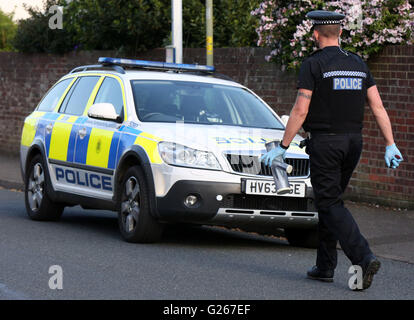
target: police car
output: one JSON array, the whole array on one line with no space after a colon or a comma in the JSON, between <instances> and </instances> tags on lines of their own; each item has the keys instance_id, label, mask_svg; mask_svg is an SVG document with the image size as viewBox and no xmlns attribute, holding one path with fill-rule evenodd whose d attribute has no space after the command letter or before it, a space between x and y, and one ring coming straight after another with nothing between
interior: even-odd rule
<instances>
[{"instance_id":1,"label":"police car","mask_svg":"<svg viewBox=\"0 0 414 320\"><path fill-rule=\"evenodd\" d=\"M277 196L270 169L258 160L266 152L265 142L281 139L285 128L284 122L263 100L246 87L217 75L213 67L206 66L111 58L99 58L99 64L78 67L63 77L47 92L34 111L24 121L20 149L22 173L25 183L25 202L28 215L34 220L58 220L65 207L79 205L86 209L101 209L117 211L120 232L125 240L131 242L153 242L159 240L166 225L178 222L205 225L217 225L270 234L283 230L291 244L311 246L315 245L318 216L313 204L313 194L309 176L309 156L297 145L301 139L298 135L287 151L285 161L294 167L289 175L290 193Z\"/></svg>"}]
</instances>

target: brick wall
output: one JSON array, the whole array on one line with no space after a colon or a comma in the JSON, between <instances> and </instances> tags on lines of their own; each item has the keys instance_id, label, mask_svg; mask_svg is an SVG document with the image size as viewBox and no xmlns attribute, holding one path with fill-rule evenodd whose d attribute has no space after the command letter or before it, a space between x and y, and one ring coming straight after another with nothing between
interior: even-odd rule
<instances>
[{"instance_id":1,"label":"brick wall","mask_svg":"<svg viewBox=\"0 0 414 320\"><path fill-rule=\"evenodd\" d=\"M373 202L413 208L414 203L414 81L414 46L389 46L379 55L369 60L369 66L379 89L383 103L389 115L393 129L395 141L405 160L396 171L385 167L384 157L384 141L371 112L366 108L363 135L364 133L364 147L362 157L357 169L354 174L347 194L353 198Z\"/></svg>"},{"instance_id":2,"label":"brick wall","mask_svg":"<svg viewBox=\"0 0 414 320\"><path fill-rule=\"evenodd\" d=\"M414 164L409 163L414 156L414 46L392 46L385 49L378 57L371 59L370 66L393 124L395 139L405 159L404 163L395 171L385 168L383 157L384 153L384 144L370 111L366 110L364 134L364 151L347 193L347 197L354 199L403 207L414 207ZM37 54L32 55L0 52L0 152L17 153L23 120L33 109L47 89L60 77L76 66L96 63L98 56L115 56L110 52L86 52L72 53L61 56L57 55ZM282 72L277 65L265 63L264 56L269 52L265 48L217 48L214 53L214 61L217 71L228 76L252 89L274 108L281 115L289 113L296 96L296 77L294 73ZM184 49L184 62L205 64L205 49ZM163 61L165 57L164 49L156 49L134 58Z\"/></svg>"}]
</instances>

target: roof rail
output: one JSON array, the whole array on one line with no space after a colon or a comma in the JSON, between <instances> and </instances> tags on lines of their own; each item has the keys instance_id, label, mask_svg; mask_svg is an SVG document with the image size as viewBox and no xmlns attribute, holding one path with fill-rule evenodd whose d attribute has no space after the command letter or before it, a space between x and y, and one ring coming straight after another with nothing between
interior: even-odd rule
<instances>
[{"instance_id":1,"label":"roof rail","mask_svg":"<svg viewBox=\"0 0 414 320\"><path fill-rule=\"evenodd\" d=\"M98 62L105 66L116 66L134 68L148 69L157 70L165 70L181 72L186 71L205 73L209 74L214 73L216 67L194 64L182 64L163 62L153 61L137 60L116 58L104 57L100 57Z\"/></svg>"},{"instance_id":2,"label":"roof rail","mask_svg":"<svg viewBox=\"0 0 414 320\"><path fill-rule=\"evenodd\" d=\"M124 74L125 74L125 70L120 66L116 65L108 65L101 64L97 65L90 65L80 66L73 69L68 73L82 72L83 71L94 70L111 69L119 73Z\"/></svg>"}]
</instances>

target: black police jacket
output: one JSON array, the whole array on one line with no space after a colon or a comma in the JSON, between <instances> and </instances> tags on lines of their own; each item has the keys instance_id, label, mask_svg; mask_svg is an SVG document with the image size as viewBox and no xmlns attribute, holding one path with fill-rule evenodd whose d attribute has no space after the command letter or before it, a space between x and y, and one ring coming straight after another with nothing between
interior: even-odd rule
<instances>
[{"instance_id":1,"label":"black police jacket","mask_svg":"<svg viewBox=\"0 0 414 320\"><path fill-rule=\"evenodd\" d=\"M302 64L300 69L297 88L309 89L313 91L308 114L303 126L306 131L313 132L347 133L356 133L361 132L364 114L364 107L368 88L376 84L365 62L357 55L344 50L338 46L328 46L311 54Z\"/></svg>"}]
</instances>

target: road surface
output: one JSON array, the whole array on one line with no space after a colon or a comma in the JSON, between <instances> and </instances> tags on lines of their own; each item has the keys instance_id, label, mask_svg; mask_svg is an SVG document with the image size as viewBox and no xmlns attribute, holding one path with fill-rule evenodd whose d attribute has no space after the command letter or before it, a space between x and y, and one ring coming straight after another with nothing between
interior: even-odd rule
<instances>
[{"instance_id":1,"label":"road surface","mask_svg":"<svg viewBox=\"0 0 414 320\"><path fill-rule=\"evenodd\" d=\"M212 227L197 227L169 228L161 242L154 244L132 244L122 241L118 229L116 216L113 212L84 210L79 207L66 208L61 222L32 222L25 213L23 193L0 189L0 299L272 299L414 299L414 264L384 258L380 258L383 266L370 289L362 292L353 292L347 287L350 275L346 272L351 265L340 250L334 283L323 283L305 279L306 270L315 263L315 250L291 247L282 239ZM62 290L49 288L49 279L56 274L49 274L49 268L54 265L62 267Z\"/></svg>"}]
</instances>

